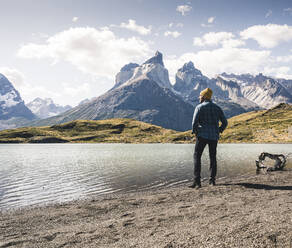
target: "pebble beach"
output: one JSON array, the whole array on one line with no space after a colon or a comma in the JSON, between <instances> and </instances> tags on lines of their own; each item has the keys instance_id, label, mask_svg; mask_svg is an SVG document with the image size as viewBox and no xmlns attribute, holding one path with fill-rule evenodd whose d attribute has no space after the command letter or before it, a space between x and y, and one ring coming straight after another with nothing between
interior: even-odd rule
<instances>
[{"instance_id":1,"label":"pebble beach","mask_svg":"<svg viewBox=\"0 0 292 248\"><path fill-rule=\"evenodd\" d=\"M213 187L203 181L201 189L190 189L187 184L166 189L125 194L120 194L62 204L3 211L0 212L0 247L47 247L124 247L161 247L165 248L180 247L292 247L292 169L286 169L285 171L241 176L234 178L217 179L217 185Z\"/></svg>"}]
</instances>

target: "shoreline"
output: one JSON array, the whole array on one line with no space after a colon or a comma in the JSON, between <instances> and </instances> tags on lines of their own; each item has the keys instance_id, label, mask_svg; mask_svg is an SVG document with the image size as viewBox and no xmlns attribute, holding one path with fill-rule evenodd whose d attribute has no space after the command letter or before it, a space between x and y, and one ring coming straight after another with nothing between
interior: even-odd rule
<instances>
[{"instance_id":1,"label":"shoreline","mask_svg":"<svg viewBox=\"0 0 292 248\"><path fill-rule=\"evenodd\" d=\"M107 193L94 196L90 195L79 199L68 200L63 202L51 202L36 203L32 205L28 205L17 207L13 207L5 209L0 209L0 215L4 213L23 211L32 211L35 209L41 209L60 206L61 205L66 205L81 204L83 201L85 205L86 202L94 200L95 201L100 201L121 198L125 197L125 198L129 197L133 195L149 194L154 194L157 192L162 192L181 188L185 188L193 182L192 179L186 179L182 181L173 185L165 185L165 187L156 187L133 190L131 192L125 191L118 191L111 193ZM256 171L256 166L253 171L238 175L217 177L216 182L226 183L226 181L238 180L242 180L246 178L251 178L257 176ZM209 177L200 178L202 183L208 185ZM284 171L292 171L292 163L285 166ZM260 175L264 175L267 173L261 170L259 173ZM273 170L271 173L275 173Z\"/></svg>"},{"instance_id":2,"label":"shoreline","mask_svg":"<svg viewBox=\"0 0 292 248\"><path fill-rule=\"evenodd\" d=\"M189 142L142 142L138 143L132 142L72 142L62 143L64 142L56 143L28 143L20 142L16 143L12 142L1 142L0 140L0 145L51 145L72 145L76 144L95 145L97 144L102 145L113 145L117 144L122 145L150 145L163 144L184 145L195 145L195 141ZM248 145L292 145L292 142L261 142L263 143L255 142L220 142L220 140L219 139L218 144L239 145L241 144Z\"/></svg>"},{"instance_id":3,"label":"shoreline","mask_svg":"<svg viewBox=\"0 0 292 248\"><path fill-rule=\"evenodd\" d=\"M33 205L29 205L17 207L13 207L5 209L0 209L0 214L10 213L22 211L32 211L35 209L42 209L60 206L63 205L67 205L82 204L83 201L85 205L86 202L94 200L95 201L100 201L121 198L126 197L124 198L130 197L133 195L149 194L154 194L157 192L161 192L178 189L179 188L188 187L188 185L192 184L192 180L186 179L183 182L177 183L174 185L168 185L164 187L158 187L139 189L135 191L130 192L124 191L119 191L112 193L108 193L102 194L95 196L89 196L79 199L75 199L62 202L56 202L48 203L50 202L42 203L37 203ZM226 179L231 180L233 179L236 180L252 177L256 174L252 172L230 177L226 176L218 177L217 180L219 182L224 182ZM208 181L208 177L203 177L205 178L201 178L201 182L207 185ZM292 170L292 166L284 167L289 170Z\"/></svg>"},{"instance_id":4,"label":"shoreline","mask_svg":"<svg viewBox=\"0 0 292 248\"><path fill-rule=\"evenodd\" d=\"M289 247L292 240L292 171L290 167L287 170L257 175L244 175L233 178L219 178L215 187L208 186L206 182L202 182L202 188L198 190L188 188L188 183L164 189L157 189L131 193L119 193L113 195L38 207L26 207L19 209L0 212L0 247L169 247L276 247Z\"/></svg>"}]
</instances>

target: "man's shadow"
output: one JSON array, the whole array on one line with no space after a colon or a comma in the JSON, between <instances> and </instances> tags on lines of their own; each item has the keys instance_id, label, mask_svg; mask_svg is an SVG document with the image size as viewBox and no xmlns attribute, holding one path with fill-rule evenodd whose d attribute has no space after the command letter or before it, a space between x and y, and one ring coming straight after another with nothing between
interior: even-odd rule
<instances>
[{"instance_id":1,"label":"man's shadow","mask_svg":"<svg viewBox=\"0 0 292 248\"><path fill-rule=\"evenodd\" d=\"M246 183L236 183L234 184L222 184L220 185L229 186L234 186L232 185L242 186L246 188L256 189L273 190L292 190L292 186L275 186L263 184Z\"/></svg>"}]
</instances>

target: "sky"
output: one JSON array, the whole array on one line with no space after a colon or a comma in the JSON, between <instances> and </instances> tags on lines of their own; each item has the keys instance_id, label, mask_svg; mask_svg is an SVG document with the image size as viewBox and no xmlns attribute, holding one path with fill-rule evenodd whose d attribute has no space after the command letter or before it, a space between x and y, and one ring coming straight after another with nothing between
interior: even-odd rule
<instances>
[{"instance_id":1,"label":"sky","mask_svg":"<svg viewBox=\"0 0 292 248\"><path fill-rule=\"evenodd\" d=\"M292 79L292 0L145 0L0 0L0 72L6 76L20 93L26 104L37 97L52 98L56 104L76 106L80 101L101 95L114 86L116 75L124 65L131 62L141 64L159 51L163 54L164 63L169 72L171 83L175 84L175 73L187 62L192 61L197 69L201 70L203 74L211 78L223 72L239 74L248 73L255 75L259 73L272 77Z\"/></svg>"}]
</instances>

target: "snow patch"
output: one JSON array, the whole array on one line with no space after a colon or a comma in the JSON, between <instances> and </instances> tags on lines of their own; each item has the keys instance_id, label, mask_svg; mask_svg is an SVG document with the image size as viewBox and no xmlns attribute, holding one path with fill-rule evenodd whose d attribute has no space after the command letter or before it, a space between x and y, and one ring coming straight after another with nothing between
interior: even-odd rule
<instances>
[{"instance_id":1,"label":"snow patch","mask_svg":"<svg viewBox=\"0 0 292 248\"><path fill-rule=\"evenodd\" d=\"M167 69L165 69L163 65L156 63L158 64L147 63L135 68L134 73L130 80L128 81L131 81L138 78L142 75L145 75L150 79L154 81L160 85L158 86L169 88L171 88L171 85L169 81L169 77Z\"/></svg>"},{"instance_id":2,"label":"snow patch","mask_svg":"<svg viewBox=\"0 0 292 248\"><path fill-rule=\"evenodd\" d=\"M3 108L7 108L12 107L20 103L18 102L20 101L15 101L15 98L17 98L17 95L15 91L12 91L8 92L8 93L4 95L0 95L0 102L5 102L1 105Z\"/></svg>"},{"instance_id":3,"label":"snow patch","mask_svg":"<svg viewBox=\"0 0 292 248\"><path fill-rule=\"evenodd\" d=\"M67 105L68 106L64 106L64 107L54 103L52 99L50 98L40 99L42 98L37 98L31 102L27 104L27 107L36 115L41 118L46 118L50 117L55 116L64 112L70 109L71 107Z\"/></svg>"}]
</instances>

